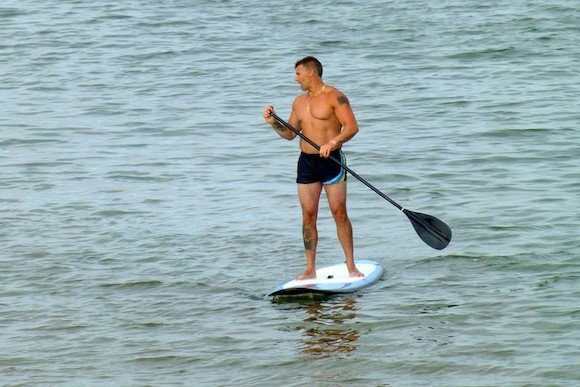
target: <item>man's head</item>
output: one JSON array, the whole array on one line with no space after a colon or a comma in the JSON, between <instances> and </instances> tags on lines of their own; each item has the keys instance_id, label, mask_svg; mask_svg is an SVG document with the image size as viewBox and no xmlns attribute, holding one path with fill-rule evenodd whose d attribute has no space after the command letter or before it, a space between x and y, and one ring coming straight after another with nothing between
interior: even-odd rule
<instances>
[{"instance_id":1,"label":"man's head","mask_svg":"<svg viewBox=\"0 0 580 387\"><path fill-rule=\"evenodd\" d=\"M308 56L296 62L295 67L296 70L301 64L305 70L308 71L313 71L317 74L319 78L322 78L323 70L322 64L319 60L312 56Z\"/></svg>"}]
</instances>

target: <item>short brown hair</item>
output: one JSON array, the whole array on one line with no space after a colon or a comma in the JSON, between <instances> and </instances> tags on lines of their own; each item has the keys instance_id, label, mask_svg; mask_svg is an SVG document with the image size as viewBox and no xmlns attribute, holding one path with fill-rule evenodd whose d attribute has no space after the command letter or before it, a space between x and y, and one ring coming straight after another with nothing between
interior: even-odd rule
<instances>
[{"instance_id":1,"label":"short brown hair","mask_svg":"<svg viewBox=\"0 0 580 387\"><path fill-rule=\"evenodd\" d=\"M322 77L323 71L323 67L320 61L316 58L312 56L308 56L296 62L295 67L296 68L301 65L305 67L310 70L315 70L319 77Z\"/></svg>"}]
</instances>

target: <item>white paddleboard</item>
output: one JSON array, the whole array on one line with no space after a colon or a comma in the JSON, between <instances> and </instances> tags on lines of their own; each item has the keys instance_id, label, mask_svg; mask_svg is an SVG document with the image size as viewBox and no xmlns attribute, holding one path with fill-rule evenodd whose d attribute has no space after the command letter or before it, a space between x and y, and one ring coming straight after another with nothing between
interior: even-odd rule
<instances>
[{"instance_id":1,"label":"white paddleboard","mask_svg":"<svg viewBox=\"0 0 580 387\"><path fill-rule=\"evenodd\" d=\"M301 280L293 280L279 285L275 287L269 296L290 296L310 293L327 294L327 295L354 292L369 286L373 284L379 280L383 273L382 267L379 263L368 260L357 260L355 263L358 270L364 274L364 277L350 277L346 263L337 264L322 268L316 270L316 278Z\"/></svg>"}]
</instances>

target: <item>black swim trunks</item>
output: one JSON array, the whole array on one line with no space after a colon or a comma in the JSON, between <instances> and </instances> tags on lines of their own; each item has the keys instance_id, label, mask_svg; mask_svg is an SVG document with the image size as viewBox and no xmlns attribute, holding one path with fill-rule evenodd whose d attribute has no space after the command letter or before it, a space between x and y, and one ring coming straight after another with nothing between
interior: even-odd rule
<instances>
[{"instance_id":1,"label":"black swim trunks","mask_svg":"<svg viewBox=\"0 0 580 387\"><path fill-rule=\"evenodd\" d=\"M334 184L346 181L346 171L340 165L329 158L322 157L318 154L309 154L302 152L299 157L297 169L297 177L296 182L300 184L306 184L318 182L322 182L324 184ZM329 154L339 160L344 164L346 164L346 158L340 149L336 149Z\"/></svg>"}]
</instances>

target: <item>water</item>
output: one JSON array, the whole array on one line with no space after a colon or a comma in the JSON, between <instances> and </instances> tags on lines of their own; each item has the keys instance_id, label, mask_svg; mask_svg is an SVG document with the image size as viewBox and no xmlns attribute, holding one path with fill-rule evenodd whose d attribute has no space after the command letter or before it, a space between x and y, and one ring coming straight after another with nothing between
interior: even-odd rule
<instances>
[{"instance_id":1,"label":"water","mask_svg":"<svg viewBox=\"0 0 580 387\"><path fill-rule=\"evenodd\" d=\"M576 385L580 379L580 304L578 256L580 221L579 7L576 1L387 1L260 2L256 1L8 1L0 6L0 108L0 241L2 248L0 264L0 379L2 385L173 386L331 386L413 386ZM293 183L298 144L281 141L261 119L263 106L271 103L286 118L293 98L300 92L293 80L293 63L305 55L317 55L325 66L325 81L348 94L362 130L346 148L350 167L403 206L439 217L453 227L454 239L445 251L431 250L418 239L407 219L388 203L351 177L348 206L355 231L357 256L381 261L387 273L381 282L359 294L318 301L274 303L264 296L273 286L300 273L303 267L300 212ZM342 259L331 217L323 202L319 223L319 264L330 264Z\"/></svg>"}]
</instances>

